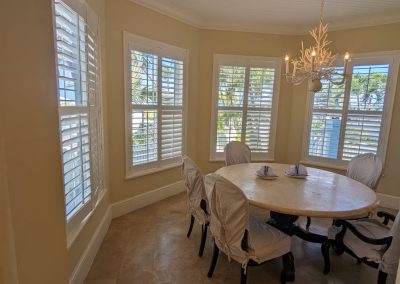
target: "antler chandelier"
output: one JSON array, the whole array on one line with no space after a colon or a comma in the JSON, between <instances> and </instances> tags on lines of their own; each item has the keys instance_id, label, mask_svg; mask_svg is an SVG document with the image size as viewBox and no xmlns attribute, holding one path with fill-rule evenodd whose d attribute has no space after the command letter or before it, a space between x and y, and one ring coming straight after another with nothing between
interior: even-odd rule
<instances>
[{"instance_id":1,"label":"antler chandelier","mask_svg":"<svg viewBox=\"0 0 400 284\"><path fill-rule=\"evenodd\" d=\"M307 79L309 80L309 90L316 93L322 89L321 79L328 80L334 84L338 85L343 84L346 78L348 63L350 59L350 55L347 51L344 56L344 64L343 73L337 73L333 65L337 57L337 54L333 54L327 46L333 42L327 39L328 25L323 23L323 16L324 0L321 1L320 18L319 26L308 32L314 40L314 45L304 49L303 41L301 42L300 57L290 60L289 54L285 56L286 71L285 76L287 82L295 85L299 85ZM291 73L290 71L289 61L293 65L293 69ZM335 81L336 77L341 77L341 81Z\"/></svg>"}]
</instances>

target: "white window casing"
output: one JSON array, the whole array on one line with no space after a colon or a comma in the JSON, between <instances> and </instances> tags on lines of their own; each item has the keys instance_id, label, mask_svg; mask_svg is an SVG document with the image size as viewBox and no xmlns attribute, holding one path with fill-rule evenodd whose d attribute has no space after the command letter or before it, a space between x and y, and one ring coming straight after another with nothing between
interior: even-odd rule
<instances>
[{"instance_id":1,"label":"white window casing","mask_svg":"<svg viewBox=\"0 0 400 284\"><path fill-rule=\"evenodd\" d=\"M277 118L281 69L281 58L214 54L212 110L210 145L210 161L222 161L224 157L223 148L229 141L241 141L246 143L252 151L252 161L274 161L274 154Z\"/></svg>"},{"instance_id":2,"label":"white window casing","mask_svg":"<svg viewBox=\"0 0 400 284\"><path fill-rule=\"evenodd\" d=\"M399 52L385 52L361 54L354 54L349 65L348 73L351 73L344 85L338 86L325 81L322 90L315 94L309 91L302 151L302 162L313 165L341 169L345 169L349 160L356 155L369 152L377 154L385 162L389 133L400 60ZM338 63L339 74L343 66Z\"/></svg>"},{"instance_id":3,"label":"white window casing","mask_svg":"<svg viewBox=\"0 0 400 284\"><path fill-rule=\"evenodd\" d=\"M185 150L186 136L185 126L187 95L188 50L139 36L124 32L124 59L125 81L125 120L126 154L125 178L132 178L179 166L181 162L181 157Z\"/></svg>"}]
</instances>

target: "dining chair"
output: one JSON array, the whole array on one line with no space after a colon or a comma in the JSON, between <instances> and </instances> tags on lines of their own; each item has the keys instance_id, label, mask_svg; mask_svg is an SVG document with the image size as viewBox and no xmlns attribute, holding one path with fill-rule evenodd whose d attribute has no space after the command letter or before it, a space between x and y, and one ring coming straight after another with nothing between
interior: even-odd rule
<instances>
[{"instance_id":1,"label":"dining chair","mask_svg":"<svg viewBox=\"0 0 400 284\"><path fill-rule=\"evenodd\" d=\"M224 149L225 157L225 162L226 166L237 164L246 163L250 163L251 161L251 151L248 145L242 142L236 141L231 141L226 145Z\"/></svg>"},{"instance_id":2,"label":"dining chair","mask_svg":"<svg viewBox=\"0 0 400 284\"><path fill-rule=\"evenodd\" d=\"M374 190L376 190L377 185L381 176L382 170L382 163L379 157L372 153L367 153L365 154L361 154L355 157L348 163L346 176L360 182ZM306 229L308 230L311 224L311 218L307 216L307 220ZM365 217L364 215L360 217Z\"/></svg>"},{"instance_id":3,"label":"dining chair","mask_svg":"<svg viewBox=\"0 0 400 284\"><path fill-rule=\"evenodd\" d=\"M210 228L214 241L214 247L212 259L208 274L210 279L214 272L220 250L227 255L229 259L233 259L241 264L241 284L246 283L248 266L253 266L258 265L275 258L282 256L283 262L283 270L281 273L281 282L294 281L295 277L294 259L291 250L291 237L264 222L255 219L249 215L249 202L241 190L233 184L224 178L216 174L210 174L205 177L206 192L210 192Z\"/></svg>"},{"instance_id":4,"label":"dining chair","mask_svg":"<svg viewBox=\"0 0 400 284\"><path fill-rule=\"evenodd\" d=\"M186 187L188 200L188 204L190 215L191 215L189 228L187 233L187 237L189 238L193 229L194 221L201 225L202 230L199 254L200 258L203 254L206 240L207 236L207 230L209 223L208 202L205 190L204 183L204 179L202 174L196 164L188 156L184 155L182 158L182 177L184 181Z\"/></svg>"},{"instance_id":5,"label":"dining chair","mask_svg":"<svg viewBox=\"0 0 400 284\"><path fill-rule=\"evenodd\" d=\"M396 274L398 266L400 254L400 213L395 216L386 212L381 211L377 213L378 218L383 216L384 220L382 224L378 220L369 218L354 220L337 220L334 225L342 228L340 233L336 235L335 241L336 251L339 254L346 252L357 259L357 263L364 263L379 270L378 279L377 283L382 284L386 283L387 274ZM329 252L324 255L325 261L325 273L329 272L330 268ZM394 223L390 229L387 225L390 219Z\"/></svg>"}]
</instances>

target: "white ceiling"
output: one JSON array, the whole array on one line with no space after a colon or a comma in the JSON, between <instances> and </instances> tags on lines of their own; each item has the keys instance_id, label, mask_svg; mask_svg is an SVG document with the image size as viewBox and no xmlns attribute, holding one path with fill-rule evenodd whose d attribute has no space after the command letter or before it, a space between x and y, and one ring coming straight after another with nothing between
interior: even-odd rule
<instances>
[{"instance_id":1,"label":"white ceiling","mask_svg":"<svg viewBox=\"0 0 400 284\"><path fill-rule=\"evenodd\" d=\"M130 0L136 3L200 28L204 28L224 30L243 31L286 34L305 34L312 27L317 25L319 21L320 5L320 0ZM325 0L324 19L329 25L329 30L336 30L383 24L396 22L400 22L400 0Z\"/></svg>"}]
</instances>

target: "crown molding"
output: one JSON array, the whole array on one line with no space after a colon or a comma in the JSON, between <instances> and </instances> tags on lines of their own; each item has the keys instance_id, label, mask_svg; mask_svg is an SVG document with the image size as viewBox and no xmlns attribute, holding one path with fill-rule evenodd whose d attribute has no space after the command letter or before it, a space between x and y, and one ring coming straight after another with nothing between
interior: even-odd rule
<instances>
[{"instance_id":1,"label":"crown molding","mask_svg":"<svg viewBox=\"0 0 400 284\"><path fill-rule=\"evenodd\" d=\"M199 29L226 31L259 33L285 35L306 35L310 29L314 28L318 24L316 21L315 25L303 25L289 26L275 25L271 23L262 25L249 23L244 24L233 22L218 22L208 21L206 22L192 15L182 13L165 5L160 2L156 4L150 3L144 0L129 0L132 2L139 5L189 25ZM400 23L400 11L395 11L379 15L374 15L359 17L355 19L345 19L337 20L334 22L326 21L329 25L329 31L336 31L360 28L376 26L396 23Z\"/></svg>"}]
</instances>

